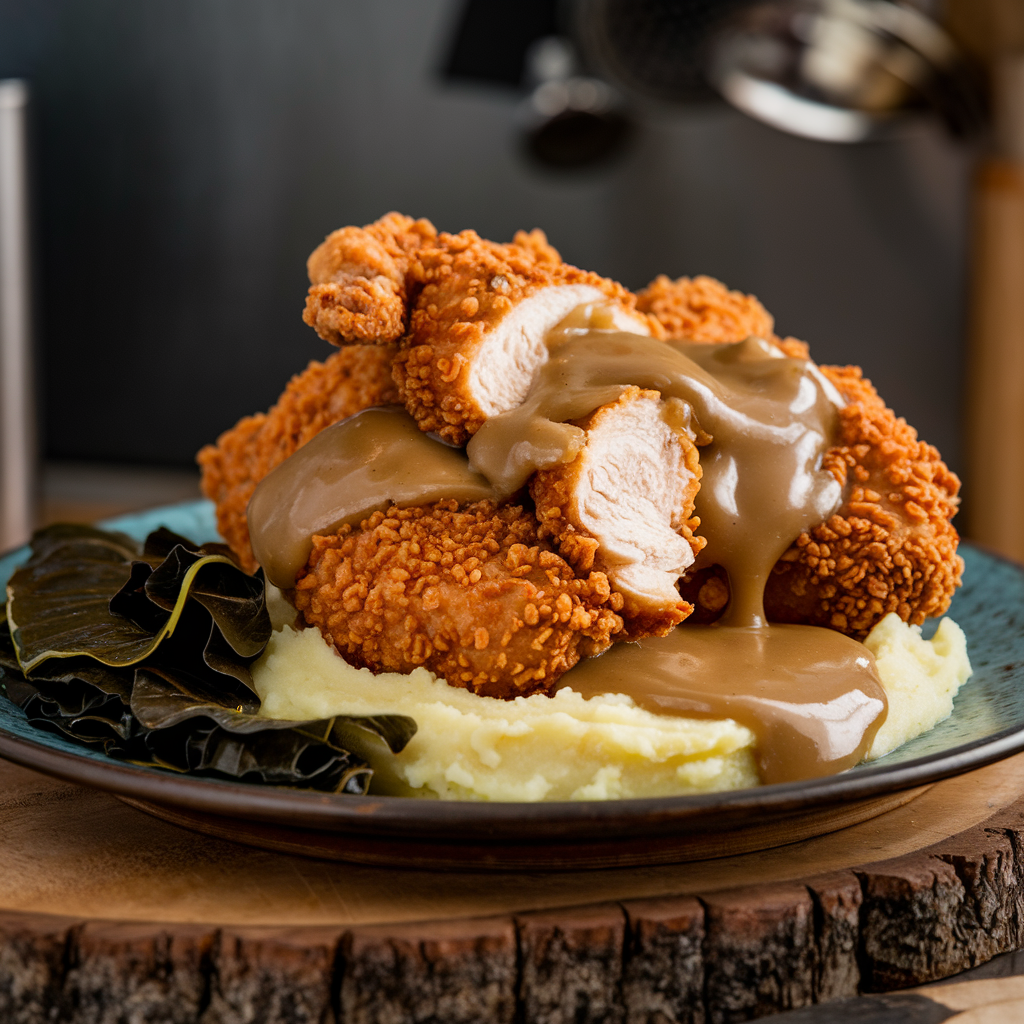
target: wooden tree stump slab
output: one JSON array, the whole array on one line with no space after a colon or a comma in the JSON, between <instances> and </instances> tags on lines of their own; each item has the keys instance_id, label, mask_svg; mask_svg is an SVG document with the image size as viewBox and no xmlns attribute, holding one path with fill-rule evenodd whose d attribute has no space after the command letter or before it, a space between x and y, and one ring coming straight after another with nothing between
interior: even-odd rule
<instances>
[{"instance_id":1,"label":"wooden tree stump slab","mask_svg":"<svg viewBox=\"0 0 1024 1024\"><path fill-rule=\"evenodd\" d=\"M347 1024L499 1022L655 1024L740 1021L869 993L902 989L948 977L1024 944L1024 754L934 786L911 803L836 833L757 853L672 866L574 872L436 873L321 861L246 847L179 829L100 793L0 763L0 1021L223 1024L343 1021Z\"/></svg>"}]
</instances>

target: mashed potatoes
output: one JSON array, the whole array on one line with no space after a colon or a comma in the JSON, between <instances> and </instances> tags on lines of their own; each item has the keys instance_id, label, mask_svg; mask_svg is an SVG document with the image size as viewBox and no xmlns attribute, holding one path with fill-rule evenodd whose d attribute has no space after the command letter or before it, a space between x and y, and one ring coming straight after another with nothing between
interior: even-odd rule
<instances>
[{"instance_id":1,"label":"mashed potatoes","mask_svg":"<svg viewBox=\"0 0 1024 1024\"><path fill-rule=\"evenodd\" d=\"M351 667L312 629L297 631L285 625L277 630L252 672L265 716L287 719L322 719L338 714L364 715L398 713L410 716L419 724L417 733L401 753L374 756L375 783L384 792L457 799L516 801L603 799L707 792L757 786L753 732L732 720L714 721L656 715L636 707L629 697L611 694L587 700L570 689L506 702L454 688L422 668L407 675L372 673ZM872 745L868 758L879 757L949 716L957 689L971 675L963 632L952 620L944 619L931 642L892 613L877 625L865 642L877 658L880 675L889 697L889 714Z\"/></svg>"},{"instance_id":2,"label":"mashed potatoes","mask_svg":"<svg viewBox=\"0 0 1024 1024\"><path fill-rule=\"evenodd\" d=\"M950 715L956 693L971 674L964 633L954 620L943 618L931 640L923 640L920 627L906 625L895 613L890 613L877 624L864 642L876 659L877 669L888 698L889 712L872 743L865 760L875 760L930 729Z\"/></svg>"}]
</instances>

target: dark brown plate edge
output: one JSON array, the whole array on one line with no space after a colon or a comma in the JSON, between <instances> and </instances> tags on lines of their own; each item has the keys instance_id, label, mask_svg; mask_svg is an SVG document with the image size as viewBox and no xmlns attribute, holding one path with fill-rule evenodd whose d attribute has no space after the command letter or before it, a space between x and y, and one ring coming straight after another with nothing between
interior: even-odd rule
<instances>
[{"instance_id":1,"label":"dark brown plate edge","mask_svg":"<svg viewBox=\"0 0 1024 1024\"><path fill-rule=\"evenodd\" d=\"M521 842L546 841L568 836L577 841L611 841L623 834L656 838L702 830L712 820L716 829L744 828L760 817L797 816L841 800L865 800L929 784L990 764L1024 750L1024 729L1015 728L1006 735L977 741L970 747L883 769L874 775L843 776L725 793L612 801L541 803L478 803L381 796L347 796L234 783L217 779L170 775L140 766L100 761L23 739L0 728L0 757L62 779L131 798L229 818L379 838L429 838L458 829L461 838L486 843L504 843L514 836Z\"/></svg>"},{"instance_id":2,"label":"dark brown plate edge","mask_svg":"<svg viewBox=\"0 0 1024 1024\"><path fill-rule=\"evenodd\" d=\"M215 778L179 775L148 767L72 753L10 733L0 725L0 757L59 778L131 798L246 821L290 825L326 832L393 839L428 837L436 828L459 828L464 838L482 842L506 843L511 828L527 842L557 839L567 829L574 841L615 841L620 831L634 836L656 838L701 830L712 815L716 829L742 828L751 824L751 815L796 815L842 800L865 800L929 784L979 768L1024 751L1024 728L1022 724L960 746L899 764L862 768L839 775L743 790L683 796L581 802L499 803L447 801L395 796L350 796L234 782ZM1024 565L974 542L960 543L1024 572ZM22 547L0 555L3 559L29 549Z\"/></svg>"}]
</instances>

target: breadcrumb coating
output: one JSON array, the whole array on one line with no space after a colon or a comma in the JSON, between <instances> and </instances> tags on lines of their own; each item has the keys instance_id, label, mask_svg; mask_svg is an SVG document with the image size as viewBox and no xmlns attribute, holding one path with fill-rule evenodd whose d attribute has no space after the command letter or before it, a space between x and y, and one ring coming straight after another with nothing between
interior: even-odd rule
<instances>
[{"instance_id":1,"label":"breadcrumb coating","mask_svg":"<svg viewBox=\"0 0 1024 1024\"><path fill-rule=\"evenodd\" d=\"M918 439L917 432L888 408L859 368L822 366L821 370L849 403L840 413L839 443L828 451L822 463L846 489L844 504L834 517L800 536L776 566L766 589L766 611L771 619L827 626L861 640L886 613L895 612L905 621L920 625L926 617L944 614L961 579L964 561L957 555L958 534L951 521L957 510L960 483L934 447Z\"/></svg>"},{"instance_id":2,"label":"breadcrumb coating","mask_svg":"<svg viewBox=\"0 0 1024 1024\"><path fill-rule=\"evenodd\" d=\"M648 286L637 293L637 309L652 314L662 324L669 339L714 343L743 341L752 335L768 339L773 337L774 319L755 297L727 289L721 282L703 274L694 278L682 277L674 281L660 274Z\"/></svg>"},{"instance_id":3,"label":"breadcrumb coating","mask_svg":"<svg viewBox=\"0 0 1024 1024\"><path fill-rule=\"evenodd\" d=\"M806 343L792 337L781 338L773 333L774 319L754 296L731 290L713 278L702 275L692 279L683 277L673 281L661 274L644 289L637 293L637 310L651 314L659 321L668 339L705 343L726 343L742 341L753 335L772 341L789 357L809 359L809 348Z\"/></svg>"},{"instance_id":4,"label":"breadcrumb coating","mask_svg":"<svg viewBox=\"0 0 1024 1024\"><path fill-rule=\"evenodd\" d=\"M663 332L656 318L635 314L635 296L614 281L564 263L541 231L518 232L512 244L499 244L482 239L469 229L456 235L440 234L436 244L418 252L422 287L411 315L408 334L395 361L394 374L406 407L425 431L433 431L450 443L464 445L486 419L481 395L475 391L472 370L486 337L521 303L545 288L570 285L588 286L619 306L623 312L657 337Z\"/></svg>"},{"instance_id":5,"label":"breadcrumb coating","mask_svg":"<svg viewBox=\"0 0 1024 1024\"><path fill-rule=\"evenodd\" d=\"M406 330L412 283L409 279L418 251L436 238L436 230L428 220L418 220L393 212L363 228L345 227L331 233L310 256L307 265L310 282L303 318L325 340L338 345L349 343L394 343Z\"/></svg>"},{"instance_id":6,"label":"breadcrumb coating","mask_svg":"<svg viewBox=\"0 0 1024 1024\"><path fill-rule=\"evenodd\" d=\"M203 492L216 502L219 529L248 570L255 569L244 512L257 482L322 429L369 406L402 400L423 429L463 445L488 416L479 387L479 353L511 314L544 291L584 285L652 335L708 343L736 342L753 335L771 339L789 356L808 358L806 343L773 334L774 320L754 297L734 292L708 276L670 280L661 275L635 297L615 282L567 265L539 230L518 233L507 246L487 241L470 231L439 235L429 222L392 213L363 228L341 228L309 257L310 289L304 318L325 339L347 347L295 377L270 413L247 417L199 453ZM607 581L597 539L569 514L573 491L571 472L549 472L532 482L542 525L530 512L441 506L391 512L371 526L319 540L306 584L309 602L322 589L325 609L331 584L320 564L335 558L357 571L367 594L358 608L340 611L337 646L377 667L413 666L426 650L449 680L486 693L490 687L512 694L546 688L581 655L622 637L663 630L666 618L643 619ZM826 454L825 465L847 489L838 514L799 537L775 568L766 591L766 608L773 620L818 623L861 639L889 610L914 623L945 611L962 573L953 518L960 483L916 432L891 412L857 368L822 367L849 403L841 413L839 443ZM489 586L518 660L492 668L492 647L456 649L485 616L466 595ZM728 585L719 566L685 577L677 610L696 606L691 622L713 621L728 601ZM415 546L429 536L446 559L478 543L480 577L468 585L452 575L462 560L431 569L419 553L420 576L397 580ZM529 623L524 610L557 581L570 597L570 622ZM381 603L385 593L407 598L421 633L393 626ZM518 545L531 552L525 576L509 569L506 554ZM423 608L427 572L437 574L441 605ZM445 547L438 530L466 530L465 538ZM678 530L693 545L699 544L689 513ZM533 642L550 627L551 631L536 649Z\"/></svg>"},{"instance_id":7,"label":"breadcrumb coating","mask_svg":"<svg viewBox=\"0 0 1024 1024\"><path fill-rule=\"evenodd\" d=\"M374 670L407 672L422 664L452 684L483 695L507 698L552 691L556 680L583 656L601 652L622 627L621 598L612 592L606 576L598 571L578 577L563 559L538 538L535 516L521 507L479 502L461 508L452 500L433 505L376 512L358 527L343 526L334 536L315 536L308 566L291 593L296 607L347 660Z\"/></svg>"},{"instance_id":8,"label":"breadcrumb coating","mask_svg":"<svg viewBox=\"0 0 1024 1024\"><path fill-rule=\"evenodd\" d=\"M771 621L825 626L862 640L884 615L894 611L905 621L919 625L928 617L944 614L961 579L964 561L957 555L958 534L951 521L957 510L960 483L934 447L918 440L917 432L888 408L858 367L821 366L821 371L837 388L848 404L840 412L839 443L826 452L822 464L844 487L844 504L829 520L800 535L777 563L765 588L765 610ZM685 577L680 587L682 595L697 606L691 620L697 624L716 620L727 604L729 592L725 570L716 565Z\"/></svg>"},{"instance_id":9,"label":"breadcrumb coating","mask_svg":"<svg viewBox=\"0 0 1024 1024\"><path fill-rule=\"evenodd\" d=\"M615 589L623 591L624 640L664 635L694 612L692 604L680 598L675 586L684 555L691 560L707 542L693 533L700 521L692 516L701 476L697 447L685 432L666 430L672 441L654 437L652 445L635 444L635 432L644 425L629 414L638 403L661 403L659 392L632 387L626 388L617 401L602 407L576 424L588 432L588 445L571 463L536 472L530 482L541 539L550 539L576 572L605 571ZM671 529L690 547L690 554L676 551L664 565L665 539ZM638 569L650 568L640 589L621 589L619 575L636 577ZM614 509L604 509L604 492L615 493ZM620 450L617 458L607 452L609 440ZM651 520L660 520L661 537L652 528ZM632 562L623 563L623 553L631 548ZM653 510L651 499L666 505ZM604 444L596 445L595 439L604 433ZM616 548L612 557L606 547L609 543ZM609 512L605 517L594 515L598 510ZM594 448L600 452L595 463Z\"/></svg>"},{"instance_id":10,"label":"breadcrumb coating","mask_svg":"<svg viewBox=\"0 0 1024 1024\"><path fill-rule=\"evenodd\" d=\"M397 402L397 393L390 375L393 347L352 345L332 354L323 362L312 361L304 372L294 376L271 411L243 418L235 427L222 434L215 445L206 445L196 456L202 471L201 486L203 494L216 504L218 529L246 570L252 573L258 567L250 546L246 509L256 485L281 462L326 427L371 406Z\"/></svg>"}]
</instances>

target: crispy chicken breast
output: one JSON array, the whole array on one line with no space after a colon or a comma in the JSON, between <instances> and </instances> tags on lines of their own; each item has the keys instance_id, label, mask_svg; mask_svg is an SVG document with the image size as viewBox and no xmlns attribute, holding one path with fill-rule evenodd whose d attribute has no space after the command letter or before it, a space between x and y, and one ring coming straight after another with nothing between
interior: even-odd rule
<instances>
[{"instance_id":1,"label":"crispy chicken breast","mask_svg":"<svg viewBox=\"0 0 1024 1024\"><path fill-rule=\"evenodd\" d=\"M701 476L697 449L656 393L633 387L580 422L587 444L572 463L539 471L528 486L534 504L459 509L448 504L392 511L318 542L296 597L309 620L330 635L339 650L377 669L426 664L458 684L500 696L547 688L575 659L616 639L663 633L695 610L690 621L713 621L728 602L728 586L720 566L688 572L702 544L692 507ZM775 335L773 319L756 298L733 291L711 278L657 278L635 297L613 281L565 264L541 232L522 233L503 246L472 233L438 234L429 222L391 213L373 224L336 230L311 256L305 321L342 350L294 378L270 413L246 418L199 454L204 492L217 503L219 529L248 569L254 568L244 510L257 482L322 428L371 405L401 400L423 429L461 446L490 418L521 403L548 354L546 334L581 306L602 309L606 327L712 344L763 336L793 357L808 358L806 343ZM847 403L840 415L840 435L823 462L846 490L838 513L797 539L777 565L766 590L766 608L774 621L819 623L861 638L889 610L914 623L945 610L963 572L953 526L959 482L932 448L888 408L856 367L822 367ZM498 624L480 647L470 621L490 617ZM434 545L450 563L430 566L422 544ZM547 599L556 589L569 600L569 619ZM411 610L397 619L384 598Z\"/></svg>"},{"instance_id":2,"label":"crispy chicken breast","mask_svg":"<svg viewBox=\"0 0 1024 1024\"><path fill-rule=\"evenodd\" d=\"M919 440L916 431L890 410L858 367L821 366L822 373L835 385L847 404L840 412L839 442L825 453L823 464L844 487L844 503L829 520L800 535L775 566L765 588L765 611L771 621L820 625L862 640L889 611L914 624L945 612L962 578L963 560L956 554L959 537L951 521L958 509L960 480L949 470L934 447ZM713 565L683 578L680 593L695 606L693 622L704 623L716 620L729 602L728 582L721 567Z\"/></svg>"},{"instance_id":3,"label":"crispy chicken breast","mask_svg":"<svg viewBox=\"0 0 1024 1024\"><path fill-rule=\"evenodd\" d=\"M827 452L823 463L845 487L845 501L836 515L798 538L776 566L765 590L766 611L774 621L808 623L833 628L861 640L889 611L914 624L945 612L961 579L964 561L957 554L958 534L951 521L958 508L960 481L947 467L934 447L918 439L916 431L887 407L859 367L821 367L848 403L840 413L840 442Z\"/></svg>"},{"instance_id":4,"label":"crispy chicken breast","mask_svg":"<svg viewBox=\"0 0 1024 1024\"><path fill-rule=\"evenodd\" d=\"M250 546L246 509L255 487L269 472L326 427L371 406L397 402L397 391L389 374L394 348L374 345L350 345L329 356L323 363L312 361L304 372L293 377L270 412L246 417L220 436L215 445L206 445L196 456L201 469L201 488L204 495L215 503L219 531L246 570L252 573L258 567Z\"/></svg>"},{"instance_id":5,"label":"crispy chicken breast","mask_svg":"<svg viewBox=\"0 0 1024 1024\"><path fill-rule=\"evenodd\" d=\"M552 691L556 680L584 655L603 651L622 627L621 602L602 572L575 573L569 564L539 538L534 514L520 506L479 502L461 508L452 500L428 506L376 512L356 528L344 526L332 537L316 537L306 572L299 577L292 597L297 608L349 661L379 671L407 672L422 664L454 685L485 695L507 698Z\"/></svg>"},{"instance_id":6,"label":"crispy chicken breast","mask_svg":"<svg viewBox=\"0 0 1024 1024\"><path fill-rule=\"evenodd\" d=\"M660 393L629 386L616 402L606 405L578 424L586 430L586 445L572 463L536 472L530 485L540 525L539 536L550 539L578 573L601 569L623 598L624 639L665 634L693 611L692 605L681 598L675 583L705 542L693 533L699 521L692 517L701 475L697 449L686 418L677 414L676 403L662 402Z\"/></svg>"},{"instance_id":7,"label":"crispy chicken breast","mask_svg":"<svg viewBox=\"0 0 1024 1024\"><path fill-rule=\"evenodd\" d=\"M396 356L394 373L403 402L425 431L433 431L450 443L463 445L487 418L506 411L523 401L538 367L547 359L546 333L582 303L608 303L613 326L639 333L661 335L658 320L636 312L634 296L616 282L565 264L539 231L517 234L513 244L502 245L484 240L471 230L455 235L440 235L437 244L420 252L423 286L411 315L409 332Z\"/></svg>"}]
</instances>

